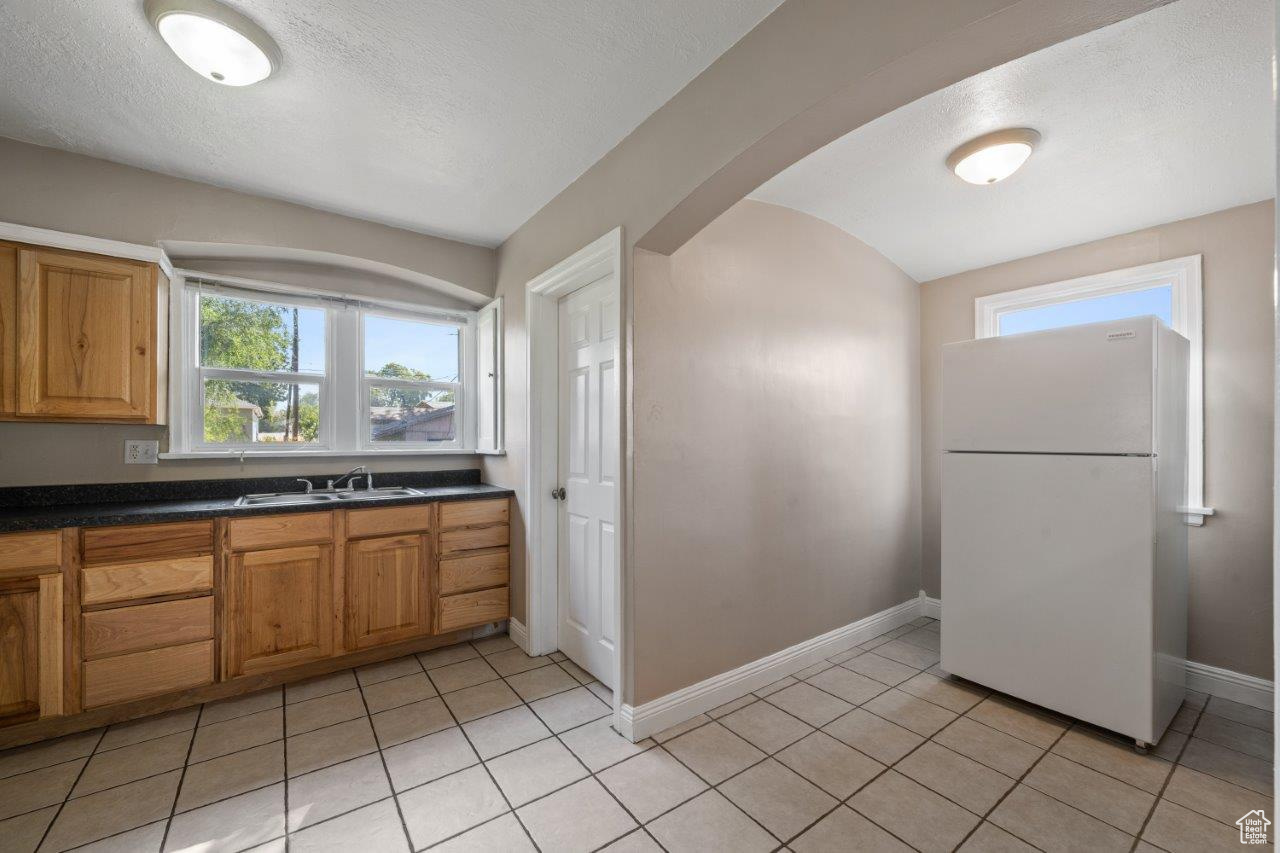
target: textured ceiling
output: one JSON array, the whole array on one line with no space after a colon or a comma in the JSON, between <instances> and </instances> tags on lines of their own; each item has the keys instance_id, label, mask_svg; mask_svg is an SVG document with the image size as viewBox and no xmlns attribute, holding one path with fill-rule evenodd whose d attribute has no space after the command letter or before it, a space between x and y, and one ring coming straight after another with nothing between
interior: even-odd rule
<instances>
[{"instance_id":1,"label":"textured ceiling","mask_svg":"<svg viewBox=\"0 0 1280 853\"><path fill-rule=\"evenodd\" d=\"M862 239L921 281L1275 196L1274 117L1271 92L1273 44L1271 0L1183 0L1028 56L956 84L899 109L826 146L763 185L751 197L811 213ZM991 187L965 184L946 169L944 159L959 144L991 130L1028 125L1044 135L1038 149L1021 171Z\"/></svg>"},{"instance_id":2,"label":"textured ceiling","mask_svg":"<svg viewBox=\"0 0 1280 853\"><path fill-rule=\"evenodd\" d=\"M0 12L0 135L407 228L494 246L505 238L774 9L781 0L539 0L359 0L229 0L269 31L284 52L283 72L256 86L239 90L210 83L184 67L144 19L141 0L2 0Z\"/></svg>"}]
</instances>

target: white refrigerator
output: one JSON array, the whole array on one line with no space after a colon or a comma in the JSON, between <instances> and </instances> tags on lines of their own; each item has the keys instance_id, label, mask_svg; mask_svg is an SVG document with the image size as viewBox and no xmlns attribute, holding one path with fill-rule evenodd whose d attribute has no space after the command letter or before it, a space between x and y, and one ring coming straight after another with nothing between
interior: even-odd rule
<instances>
[{"instance_id":1,"label":"white refrigerator","mask_svg":"<svg viewBox=\"0 0 1280 853\"><path fill-rule=\"evenodd\" d=\"M1157 742L1183 700L1186 649L1187 535L1183 513L1187 458L1188 342L1152 316L946 345L942 355L941 500L942 668L950 673L1134 739L1140 747Z\"/></svg>"}]
</instances>

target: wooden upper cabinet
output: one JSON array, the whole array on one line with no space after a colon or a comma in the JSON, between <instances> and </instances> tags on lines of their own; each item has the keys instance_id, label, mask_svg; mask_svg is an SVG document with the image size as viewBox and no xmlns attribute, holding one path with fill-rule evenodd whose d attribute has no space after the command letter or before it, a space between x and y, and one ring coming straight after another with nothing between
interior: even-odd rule
<instances>
[{"instance_id":1,"label":"wooden upper cabinet","mask_svg":"<svg viewBox=\"0 0 1280 853\"><path fill-rule=\"evenodd\" d=\"M59 573L0 581L0 725L62 714L63 662L62 578Z\"/></svg>"},{"instance_id":2,"label":"wooden upper cabinet","mask_svg":"<svg viewBox=\"0 0 1280 853\"><path fill-rule=\"evenodd\" d=\"M45 248L21 247L17 249L16 323L16 416L23 419L163 423L165 390L161 387L166 355L167 281L154 264ZM6 366L0 372L0 390L10 387L5 383L12 357L5 353ZM6 275L4 252L0 250L0 292ZM4 326L5 302L0 294L0 326Z\"/></svg>"},{"instance_id":3,"label":"wooden upper cabinet","mask_svg":"<svg viewBox=\"0 0 1280 853\"><path fill-rule=\"evenodd\" d=\"M12 416L16 414L18 397L17 390L17 305L18 245L0 242L0 416Z\"/></svg>"},{"instance_id":4,"label":"wooden upper cabinet","mask_svg":"<svg viewBox=\"0 0 1280 853\"><path fill-rule=\"evenodd\" d=\"M287 667L330 656L333 650L332 571L333 545L327 544L233 553L229 561L227 583L226 651L229 675L248 675Z\"/></svg>"},{"instance_id":5,"label":"wooden upper cabinet","mask_svg":"<svg viewBox=\"0 0 1280 853\"><path fill-rule=\"evenodd\" d=\"M344 590L346 605L345 643L349 651L430 634L428 596L429 538L423 535L403 535L353 541L347 547Z\"/></svg>"}]
</instances>

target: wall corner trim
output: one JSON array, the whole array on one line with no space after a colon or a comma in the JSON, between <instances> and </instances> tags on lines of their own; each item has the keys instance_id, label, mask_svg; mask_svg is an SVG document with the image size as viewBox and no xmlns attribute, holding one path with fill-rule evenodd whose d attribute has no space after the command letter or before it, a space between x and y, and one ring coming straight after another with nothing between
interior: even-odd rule
<instances>
[{"instance_id":1,"label":"wall corner trim","mask_svg":"<svg viewBox=\"0 0 1280 853\"><path fill-rule=\"evenodd\" d=\"M529 640L527 627L521 622L513 617L508 620L508 634L511 640L527 654L529 653Z\"/></svg>"}]
</instances>

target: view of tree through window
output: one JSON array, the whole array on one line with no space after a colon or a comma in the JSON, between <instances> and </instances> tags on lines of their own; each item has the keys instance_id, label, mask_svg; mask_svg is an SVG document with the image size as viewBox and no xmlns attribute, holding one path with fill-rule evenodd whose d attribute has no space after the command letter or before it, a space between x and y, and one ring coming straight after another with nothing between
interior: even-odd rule
<instances>
[{"instance_id":1,"label":"view of tree through window","mask_svg":"<svg viewBox=\"0 0 1280 853\"><path fill-rule=\"evenodd\" d=\"M365 342L364 365L369 384L368 397L369 439L373 442L430 442L453 441L457 438L457 413L459 373L459 329L455 326L422 321L371 315L365 317L364 338Z\"/></svg>"}]
</instances>

